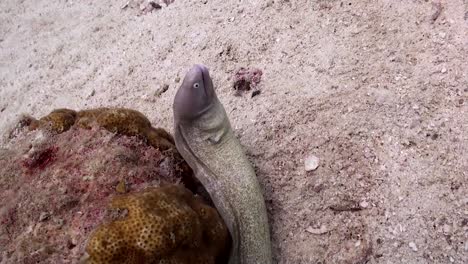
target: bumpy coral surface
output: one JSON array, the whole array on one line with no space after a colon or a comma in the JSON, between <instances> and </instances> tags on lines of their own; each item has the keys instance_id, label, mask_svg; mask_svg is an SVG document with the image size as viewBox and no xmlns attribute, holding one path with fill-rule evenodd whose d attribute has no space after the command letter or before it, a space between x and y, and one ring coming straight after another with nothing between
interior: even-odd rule
<instances>
[{"instance_id":1,"label":"bumpy coral surface","mask_svg":"<svg viewBox=\"0 0 468 264\"><path fill-rule=\"evenodd\" d=\"M0 263L75 263L82 257L90 233L101 224L108 214L107 207L113 196L143 191L149 187L183 183L190 190L194 191L193 173L177 152L171 136L163 130L154 128L142 114L133 110L104 108L77 112L66 109L59 109L40 119L24 118L9 136L9 141L4 149L0 149L0 210Z\"/></svg>"},{"instance_id":2,"label":"bumpy coral surface","mask_svg":"<svg viewBox=\"0 0 468 264\"><path fill-rule=\"evenodd\" d=\"M161 128L153 128L149 120L141 113L135 110L122 108L97 108L95 109L90 109L77 112L70 109L57 109L53 111L48 115L38 120L31 119L29 126L31 130L35 129L39 127L48 129L56 133L61 133L68 130L75 124L80 127L90 129L93 125L97 125L115 133L130 136L136 136L149 142L154 147L164 150L174 148L174 141L171 135Z\"/></svg>"},{"instance_id":3,"label":"bumpy coral surface","mask_svg":"<svg viewBox=\"0 0 468 264\"><path fill-rule=\"evenodd\" d=\"M87 263L94 264L127 263L172 263L176 264L195 263L218 263L227 249L228 232L218 213L183 187L171 185L167 187L153 188L137 193L129 194L114 198L111 204L111 208L124 215L101 226L95 231L87 246L87 250L90 256Z\"/></svg>"}]
</instances>

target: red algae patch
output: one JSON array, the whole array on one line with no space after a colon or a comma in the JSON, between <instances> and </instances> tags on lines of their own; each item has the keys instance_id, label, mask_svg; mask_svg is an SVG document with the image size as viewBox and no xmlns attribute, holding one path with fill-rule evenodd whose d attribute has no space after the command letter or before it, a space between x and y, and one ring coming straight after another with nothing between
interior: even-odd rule
<instances>
[{"instance_id":1,"label":"red algae patch","mask_svg":"<svg viewBox=\"0 0 468 264\"><path fill-rule=\"evenodd\" d=\"M260 82L262 77L263 73L260 69L256 68L247 68L241 67L235 72L234 77L233 87L236 92L237 96L238 95L242 92L246 91L255 90L251 97L255 96L254 93L258 94L260 90L258 88Z\"/></svg>"},{"instance_id":2,"label":"red algae patch","mask_svg":"<svg viewBox=\"0 0 468 264\"><path fill-rule=\"evenodd\" d=\"M56 158L56 154L58 149L55 147L48 147L50 148L41 149L32 153L27 157L23 160L22 165L30 171L37 169L43 169L49 164Z\"/></svg>"}]
</instances>

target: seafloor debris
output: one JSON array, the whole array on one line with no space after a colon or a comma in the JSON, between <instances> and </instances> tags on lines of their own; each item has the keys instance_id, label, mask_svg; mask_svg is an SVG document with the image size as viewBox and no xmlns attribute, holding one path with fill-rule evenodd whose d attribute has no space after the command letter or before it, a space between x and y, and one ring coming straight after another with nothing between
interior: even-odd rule
<instances>
[{"instance_id":1,"label":"seafloor debris","mask_svg":"<svg viewBox=\"0 0 468 264\"><path fill-rule=\"evenodd\" d=\"M252 98L258 95L260 95L261 91L262 90L256 90L252 92L251 97Z\"/></svg>"},{"instance_id":2,"label":"seafloor debris","mask_svg":"<svg viewBox=\"0 0 468 264\"><path fill-rule=\"evenodd\" d=\"M438 19L442 12L443 6L442 8L442 4L439 0L432 3L434 10L433 14L430 17L430 22L433 23Z\"/></svg>"},{"instance_id":3,"label":"seafloor debris","mask_svg":"<svg viewBox=\"0 0 468 264\"><path fill-rule=\"evenodd\" d=\"M307 232L311 234L318 235L325 234L329 232L330 230L324 225L321 226L317 228L315 228L311 226L307 228L306 229Z\"/></svg>"},{"instance_id":4,"label":"seafloor debris","mask_svg":"<svg viewBox=\"0 0 468 264\"><path fill-rule=\"evenodd\" d=\"M359 203L353 200L348 199L344 199L339 203L330 205L329 208L330 209L337 212L350 211L354 212L355 211L359 211L364 209L365 208L361 207Z\"/></svg>"},{"instance_id":5,"label":"seafloor debris","mask_svg":"<svg viewBox=\"0 0 468 264\"><path fill-rule=\"evenodd\" d=\"M164 84L158 88L155 93L155 96L158 97L159 97L169 89L169 85L168 84Z\"/></svg>"},{"instance_id":6,"label":"seafloor debris","mask_svg":"<svg viewBox=\"0 0 468 264\"><path fill-rule=\"evenodd\" d=\"M167 5L165 6L168 6L174 2L176 0L162 0L163 3Z\"/></svg>"},{"instance_id":7,"label":"seafloor debris","mask_svg":"<svg viewBox=\"0 0 468 264\"><path fill-rule=\"evenodd\" d=\"M144 115L134 110L115 108L101 108L76 112L66 109L57 109L47 116L38 120L30 117L24 117L21 125L15 126L4 148L0 149L0 200L9 202L0 203L0 250L3 254L0 258L4 263L76 263L83 255L89 234L100 224L108 213L107 206L114 196L136 194L150 187L183 184L195 194L201 187L194 178L191 170L176 150L172 137L163 129L153 127Z\"/></svg>"},{"instance_id":8,"label":"seafloor debris","mask_svg":"<svg viewBox=\"0 0 468 264\"><path fill-rule=\"evenodd\" d=\"M162 8L162 4L166 4L166 7L174 2L174 0L130 0L126 2L121 6L121 9L127 9L127 8L139 10L140 14L146 14L151 12L155 10L158 10Z\"/></svg>"},{"instance_id":9,"label":"seafloor debris","mask_svg":"<svg viewBox=\"0 0 468 264\"><path fill-rule=\"evenodd\" d=\"M160 9L163 7L160 4L155 2L156 1L151 0L149 1L145 2L147 3L141 5L140 8L143 14L145 14L153 11L154 10Z\"/></svg>"},{"instance_id":10,"label":"seafloor debris","mask_svg":"<svg viewBox=\"0 0 468 264\"><path fill-rule=\"evenodd\" d=\"M241 92L253 90L252 97L259 94L259 93L255 91L259 91L258 86L261 80L263 73L260 69L256 68L245 68L241 67L240 69L236 71L234 78L233 88L239 96Z\"/></svg>"}]
</instances>

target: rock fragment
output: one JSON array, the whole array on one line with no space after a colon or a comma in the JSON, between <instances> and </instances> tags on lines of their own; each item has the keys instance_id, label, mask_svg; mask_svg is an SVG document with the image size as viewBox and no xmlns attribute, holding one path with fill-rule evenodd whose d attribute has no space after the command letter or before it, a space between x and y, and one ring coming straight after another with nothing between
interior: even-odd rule
<instances>
[{"instance_id":1,"label":"rock fragment","mask_svg":"<svg viewBox=\"0 0 468 264\"><path fill-rule=\"evenodd\" d=\"M312 171L317 169L319 165L319 158L314 155L309 155L305 160L304 164L305 166L305 170L308 171Z\"/></svg>"},{"instance_id":2,"label":"rock fragment","mask_svg":"<svg viewBox=\"0 0 468 264\"><path fill-rule=\"evenodd\" d=\"M415 252L419 251L418 250L417 246L416 245L414 242L411 242L408 244L411 249Z\"/></svg>"}]
</instances>

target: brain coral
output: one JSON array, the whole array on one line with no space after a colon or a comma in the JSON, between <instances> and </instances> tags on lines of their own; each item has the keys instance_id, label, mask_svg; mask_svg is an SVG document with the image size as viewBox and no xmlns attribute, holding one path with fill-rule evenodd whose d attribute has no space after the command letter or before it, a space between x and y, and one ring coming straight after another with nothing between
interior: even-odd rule
<instances>
[{"instance_id":1,"label":"brain coral","mask_svg":"<svg viewBox=\"0 0 468 264\"><path fill-rule=\"evenodd\" d=\"M140 199L138 193L152 187L182 184L196 194L199 187L193 179L193 173L177 152L171 136L162 129L153 127L144 115L134 110L118 108L102 108L82 111L59 109L44 117L37 120L31 117L23 117L0 148L0 201L9 201L0 203L0 263L77 263L84 253L90 233L101 224L108 214L108 204L112 201L114 196L135 194L136 200ZM189 204L179 209L186 213L183 208L191 208L195 212L199 212L194 204ZM208 245L202 243L199 248L211 250ZM202 227L196 232L205 232ZM198 213L194 219L201 219Z\"/></svg>"},{"instance_id":2,"label":"brain coral","mask_svg":"<svg viewBox=\"0 0 468 264\"><path fill-rule=\"evenodd\" d=\"M212 208L206 205L201 199L194 197L192 193L183 187L173 185L165 187L153 188L137 193L124 195L114 198L111 204L111 209L127 210L123 217L100 226L93 234L86 248L90 256L87 262L91 264L130 263L172 263L176 264L193 263L215 263L221 259L227 248L228 232L218 213Z\"/></svg>"}]
</instances>

